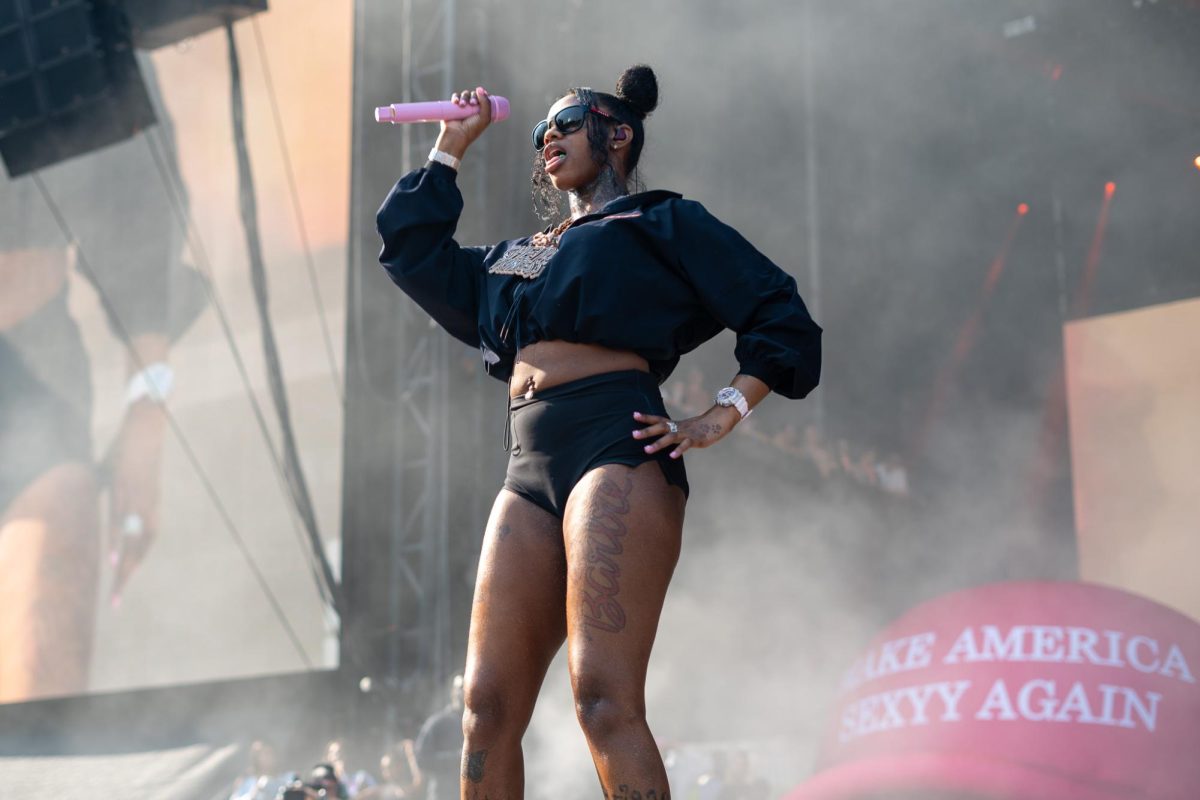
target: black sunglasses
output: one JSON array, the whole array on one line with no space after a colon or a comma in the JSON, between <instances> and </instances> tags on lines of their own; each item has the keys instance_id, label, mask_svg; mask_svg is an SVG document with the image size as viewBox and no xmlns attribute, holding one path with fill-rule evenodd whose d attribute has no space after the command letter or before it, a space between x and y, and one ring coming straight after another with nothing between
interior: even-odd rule
<instances>
[{"instance_id":1,"label":"black sunglasses","mask_svg":"<svg viewBox=\"0 0 1200 800\"><path fill-rule=\"evenodd\" d=\"M580 104L575 104L563 108L554 115L551 121L545 120L540 121L534 126L532 134L535 150L540 151L545 147L545 137L551 125L563 135L574 133L583 127L588 112L593 113L611 120L616 121L615 117L595 107L590 107Z\"/></svg>"}]
</instances>

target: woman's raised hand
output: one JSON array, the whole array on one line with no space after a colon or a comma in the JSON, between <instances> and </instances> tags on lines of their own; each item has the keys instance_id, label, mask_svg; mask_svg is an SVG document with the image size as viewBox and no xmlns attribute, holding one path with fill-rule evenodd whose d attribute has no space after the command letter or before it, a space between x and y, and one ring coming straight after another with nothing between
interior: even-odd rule
<instances>
[{"instance_id":1,"label":"woman's raised hand","mask_svg":"<svg viewBox=\"0 0 1200 800\"><path fill-rule=\"evenodd\" d=\"M458 158L462 157L468 147L479 137L492 121L492 109L488 93L480 86L473 90L466 90L452 94L451 101L460 106L479 107L479 112L460 120L443 121L436 148Z\"/></svg>"}]
</instances>

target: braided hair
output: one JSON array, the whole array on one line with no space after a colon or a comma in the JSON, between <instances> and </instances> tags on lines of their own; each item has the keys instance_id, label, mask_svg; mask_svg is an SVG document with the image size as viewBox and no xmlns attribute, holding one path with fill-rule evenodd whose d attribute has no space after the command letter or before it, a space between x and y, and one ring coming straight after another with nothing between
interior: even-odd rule
<instances>
[{"instance_id":1,"label":"braided hair","mask_svg":"<svg viewBox=\"0 0 1200 800\"><path fill-rule=\"evenodd\" d=\"M626 162L626 190L631 182L635 191L641 189L642 184L637 169L645 141L644 120L658 105L659 93L656 75L650 66L639 64L627 68L617 81L615 94L599 92L587 87L574 87L569 90L583 105L599 108L613 116L617 122L629 125L633 131ZM532 179L535 210L541 218L549 220L558 214L561 198L545 171L539 155L535 160ZM612 122L598 115L588 114L586 120L587 136L593 161L602 168L612 169L611 152L608 146L608 133Z\"/></svg>"}]
</instances>

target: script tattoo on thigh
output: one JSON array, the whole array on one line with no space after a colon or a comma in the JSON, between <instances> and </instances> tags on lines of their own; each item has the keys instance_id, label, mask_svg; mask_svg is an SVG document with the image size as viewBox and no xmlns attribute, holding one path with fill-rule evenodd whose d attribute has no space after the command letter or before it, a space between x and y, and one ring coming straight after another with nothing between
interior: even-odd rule
<instances>
[{"instance_id":1,"label":"script tattoo on thigh","mask_svg":"<svg viewBox=\"0 0 1200 800\"><path fill-rule=\"evenodd\" d=\"M664 790L660 795L655 789L650 789L643 792L635 789L631 790L627 785L622 784L618 786L616 790L612 792L605 790L604 795L605 800L670 800L670 795L669 790Z\"/></svg>"},{"instance_id":2,"label":"script tattoo on thigh","mask_svg":"<svg viewBox=\"0 0 1200 800\"><path fill-rule=\"evenodd\" d=\"M478 783L482 782L484 775L484 765L487 754L487 750L479 750L464 755L462 770L462 776L472 783Z\"/></svg>"},{"instance_id":3,"label":"script tattoo on thigh","mask_svg":"<svg viewBox=\"0 0 1200 800\"><path fill-rule=\"evenodd\" d=\"M622 541L628 532L624 518L630 508L629 499L634 481L627 475L623 486L611 478L604 478L595 490L586 524L586 563L582 598L584 622L587 627L613 633L623 631L626 623L626 613L617 598L619 591L620 567L616 559L623 551Z\"/></svg>"}]
</instances>

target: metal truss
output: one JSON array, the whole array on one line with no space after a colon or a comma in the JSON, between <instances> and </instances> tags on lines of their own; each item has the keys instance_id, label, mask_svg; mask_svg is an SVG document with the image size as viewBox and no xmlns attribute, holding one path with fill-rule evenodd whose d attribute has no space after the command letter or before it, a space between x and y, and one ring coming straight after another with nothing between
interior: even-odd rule
<instances>
[{"instance_id":1,"label":"metal truss","mask_svg":"<svg viewBox=\"0 0 1200 800\"><path fill-rule=\"evenodd\" d=\"M398 372L396 433L401 461L396 472L393 519L391 629L396 632L390 648L389 671L402 689L439 696L451 669L448 503L448 362L451 344L449 339L415 303L405 302L400 325L401 366ZM403 103L448 98L452 91L455 48L456 6L455 0L404 0L402 41ZM418 167L437 138L437 126L405 125L400 132L403 170Z\"/></svg>"}]
</instances>

